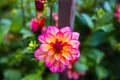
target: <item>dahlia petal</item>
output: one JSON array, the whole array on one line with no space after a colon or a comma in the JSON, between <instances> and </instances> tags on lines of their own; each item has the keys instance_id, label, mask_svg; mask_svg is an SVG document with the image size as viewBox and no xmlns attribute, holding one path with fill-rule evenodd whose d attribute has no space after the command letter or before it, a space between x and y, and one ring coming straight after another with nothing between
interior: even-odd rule
<instances>
[{"instance_id":1,"label":"dahlia petal","mask_svg":"<svg viewBox=\"0 0 120 80\"><path fill-rule=\"evenodd\" d=\"M72 56L70 52L63 50L62 53L62 57L63 55L66 59L71 60L72 60Z\"/></svg>"},{"instance_id":2,"label":"dahlia petal","mask_svg":"<svg viewBox=\"0 0 120 80\"><path fill-rule=\"evenodd\" d=\"M55 52L54 57L56 60L60 60L61 58L61 54L57 53L56 54Z\"/></svg>"},{"instance_id":3,"label":"dahlia petal","mask_svg":"<svg viewBox=\"0 0 120 80\"><path fill-rule=\"evenodd\" d=\"M63 45L63 50L70 51L72 47L70 44L63 44L64 46Z\"/></svg>"},{"instance_id":4,"label":"dahlia petal","mask_svg":"<svg viewBox=\"0 0 120 80\"><path fill-rule=\"evenodd\" d=\"M71 62L64 57L63 56L60 60L62 64L63 63L65 65L67 65Z\"/></svg>"},{"instance_id":5,"label":"dahlia petal","mask_svg":"<svg viewBox=\"0 0 120 80\"><path fill-rule=\"evenodd\" d=\"M53 65L55 61L54 57L52 56L46 56L45 59L45 65L49 67Z\"/></svg>"},{"instance_id":6,"label":"dahlia petal","mask_svg":"<svg viewBox=\"0 0 120 80\"><path fill-rule=\"evenodd\" d=\"M45 43L46 43L46 41L44 35L45 34L43 34L39 36L38 39L40 42Z\"/></svg>"},{"instance_id":7,"label":"dahlia petal","mask_svg":"<svg viewBox=\"0 0 120 80\"><path fill-rule=\"evenodd\" d=\"M38 60L43 60L46 55L47 54L43 52L38 48L34 53L34 57Z\"/></svg>"},{"instance_id":8,"label":"dahlia petal","mask_svg":"<svg viewBox=\"0 0 120 80\"><path fill-rule=\"evenodd\" d=\"M59 72L59 66L60 68L59 63L59 61L57 61L50 67L49 67L52 72Z\"/></svg>"},{"instance_id":9,"label":"dahlia petal","mask_svg":"<svg viewBox=\"0 0 120 80\"><path fill-rule=\"evenodd\" d=\"M47 33L51 33L52 35L56 36L57 32L59 32L59 29L57 27L53 26L49 26L47 32Z\"/></svg>"},{"instance_id":10,"label":"dahlia petal","mask_svg":"<svg viewBox=\"0 0 120 80\"><path fill-rule=\"evenodd\" d=\"M59 66L59 71L57 72L63 72L65 69L66 68L64 64L61 63L59 64L60 68Z\"/></svg>"},{"instance_id":11,"label":"dahlia petal","mask_svg":"<svg viewBox=\"0 0 120 80\"><path fill-rule=\"evenodd\" d=\"M65 32L63 33L64 35L62 39L63 42L69 42L72 38L72 33L70 32Z\"/></svg>"},{"instance_id":12,"label":"dahlia petal","mask_svg":"<svg viewBox=\"0 0 120 80\"><path fill-rule=\"evenodd\" d=\"M50 49L52 48L52 46L48 44L41 44L40 49L41 51L46 52Z\"/></svg>"},{"instance_id":13,"label":"dahlia petal","mask_svg":"<svg viewBox=\"0 0 120 80\"><path fill-rule=\"evenodd\" d=\"M73 49L72 48L70 52L73 57L74 58L78 58L80 55L80 53L78 49L74 48Z\"/></svg>"},{"instance_id":14,"label":"dahlia petal","mask_svg":"<svg viewBox=\"0 0 120 80\"><path fill-rule=\"evenodd\" d=\"M52 48L48 50L50 51L47 52L48 55L53 55L55 53L53 49Z\"/></svg>"},{"instance_id":15,"label":"dahlia petal","mask_svg":"<svg viewBox=\"0 0 120 80\"><path fill-rule=\"evenodd\" d=\"M51 43L51 42L54 43L55 42L55 38L52 34L48 33L46 33L45 36L46 42Z\"/></svg>"},{"instance_id":16,"label":"dahlia petal","mask_svg":"<svg viewBox=\"0 0 120 80\"><path fill-rule=\"evenodd\" d=\"M61 41L63 38L63 33L60 31L59 31L56 36L59 41Z\"/></svg>"},{"instance_id":17,"label":"dahlia petal","mask_svg":"<svg viewBox=\"0 0 120 80\"><path fill-rule=\"evenodd\" d=\"M80 42L76 40L71 40L69 44L71 44L74 48L78 48L80 44Z\"/></svg>"},{"instance_id":18,"label":"dahlia petal","mask_svg":"<svg viewBox=\"0 0 120 80\"><path fill-rule=\"evenodd\" d=\"M69 32L67 31L71 32L71 31L70 27L64 27L59 30L64 33L65 32Z\"/></svg>"},{"instance_id":19,"label":"dahlia petal","mask_svg":"<svg viewBox=\"0 0 120 80\"><path fill-rule=\"evenodd\" d=\"M72 39L78 40L78 39L80 35L78 32L72 32Z\"/></svg>"}]
</instances>

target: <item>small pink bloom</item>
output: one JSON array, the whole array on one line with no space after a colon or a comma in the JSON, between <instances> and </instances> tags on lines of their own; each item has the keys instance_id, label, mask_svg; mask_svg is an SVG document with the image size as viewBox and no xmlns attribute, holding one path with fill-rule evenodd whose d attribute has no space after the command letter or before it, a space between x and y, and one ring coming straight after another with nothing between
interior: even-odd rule
<instances>
[{"instance_id":1,"label":"small pink bloom","mask_svg":"<svg viewBox=\"0 0 120 80\"><path fill-rule=\"evenodd\" d=\"M55 26L58 26L58 14L56 13L54 13L52 14L55 21Z\"/></svg>"},{"instance_id":2,"label":"small pink bloom","mask_svg":"<svg viewBox=\"0 0 120 80\"><path fill-rule=\"evenodd\" d=\"M36 19L37 18L32 18L32 19L30 23L30 28L33 32L37 33L41 33L45 32L46 29L45 24L45 19L44 18L40 18Z\"/></svg>"},{"instance_id":3,"label":"small pink bloom","mask_svg":"<svg viewBox=\"0 0 120 80\"><path fill-rule=\"evenodd\" d=\"M45 65L53 72L63 72L65 70L66 66L68 66L71 62L72 60L77 59L78 59L78 58L80 55L79 49L78 48L80 44L79 40L78 42L79 34L80 33L74 32L73 33L69 27L66 27L59 29L57 27L53 26L49 26L46 32L46 33L43 34L38 37L38 39L41 43L42 42L41 46L36 50L34 54L35 58L39 60L43 60L45 61Z\"/></svg>"},{"instance_id":4,"label":"small pink bloom","mask_svg":"<svg viewBox=\"0 0 120 80\"><path fill-rule=\"evenodd\" d=\"M120 4L118 5L117 6L116 11L114 15L115 15L115 16L118 20L119 22L120 20Z\"/></svg>"},{"instance_id":5,"label":"small pink bloom","mask_svg":"<svg viewBox=\"0 0 120 80\"><path fill-rule=\"evenodd\" d=\"M78 80L78 79L80 75L79 73L73 70L68 70L67 73L67 75L69 79Z\"/></svg>"}]
</instances>

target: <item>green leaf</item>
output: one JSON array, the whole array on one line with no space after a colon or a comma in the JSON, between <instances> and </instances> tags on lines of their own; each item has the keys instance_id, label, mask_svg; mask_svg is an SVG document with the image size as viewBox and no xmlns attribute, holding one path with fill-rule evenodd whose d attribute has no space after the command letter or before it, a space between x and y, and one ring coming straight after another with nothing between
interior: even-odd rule
<instances>
[{"instance_id":1,"label":"green leaf","mask_svg":"<svg viewBox=\"0 0 120 80\"><path fill-rule=\"evenodd\" d=\"M90 29L93 29L94 28L94 24L92 20L87 14L84 13L82 14L81 15L85 21L87 25Z\"/></svg>"},{"instance_id":2,"label":"green leaf","mask_svg":"<svg viewBox=\"0 0 120 80\"><path fill-rule=\"evenodd\" d=\"M85 50L89 53L86 54L88 58L94 61L95 61L96 64L99 64L103 58L104 57L104 53L101 51L97 49L93 48L92 49L90 48L91 49L87 49Z\"/></svg>"},{"instance_id":3,"label":"green leaf","mask_svg":"<svg viewBox=\"0 0 120 80\"><path fill-rule=\"evenodd\" d=\"M101 30L105 32L110 32L114 30L115 30L115 29L112 23L105 25L95 28L95 31L100 30Z\"/></svg>"},{"instance_id":4,"label":"green leaf","mask_svg":"<svg viewBox=\"0 0 120 80\"><path fill-rule=\"evenodd\" d=\"M4 80L21 80L21 72L17 70L9 69L5 71L4 74Z\"/></svg>"},{"instance_id":5,"label":"green leaf","mask_svg":"<svg viewBox=\"0 0 120 80\"><path fill-rule=\"evenodd\" d=\"M107 77L108 76L108 72L107 71L104 67L100 66L97 66L95 70L97 75L99 79L103 79Z\"/></svg>"},{"instance_id":6,"label":"green leaf","mask_svg":"<svg viewBox=\"0 0 120 80\"><path fill-rule=\"evenodd\" d=\"M76 71L84 71L88 70L88 66L85 64L79 61L75 63L74 67Z\"/></svg>"},{"instance_id":7,"label":"green leaf","mask_svg":"<svg viewBox=\"0 0 120 80\"><path fill-rule=\"evenodd\" d=\"M59 80L59 75L56 73L52 73L48 75L50 76L46 77L48 78L44 80Z\"/></svg>"},{"instance_id":8,"label":"green leaf","mask_svg":"<svg viewBox=\"0 0 120 80\"><path fill-rule=\"evenodd\" d=\"M5 37L9 30L11 25L11 21L7 19L2 19L0 25L0 36L1 34L0 39L0 45L2 43Z\"/></svg>"},{"instance_id":9,"label":"green leaf","mask_svg":"<svg viewBox=\"0 0 120 80\"><path fill-rule=\"evenodd\" d=\"M106 34L106 33L102 31L98 31L96 32L95 32L89 35L85 42L83 43L86 45L93 46L97 46L101 43L103 42L101 41L104 41Z\"/></svg>"},{"instance_id":10,"label":"green leaf","mask_svg":"<svg viewBox=\"0 0 120 80\"><path fill-rule=\"evenodd\" d=\"M21 80L42 80L42 77L38 76L40 75L33 73L35 74L31 74L26 76Z\"/></svg>"},{"instance_id":11,"label":"green leaf","mask_svg":"<svg viewBox=\"0 0 120 80\"><path fill-rule=\"evenodd\" d=\"M112 9L112 8L109 2L107 1L105 1L104 4L104 9L105 9L109 12L113 12Z\"/></svg>"},{"instance_id":12,"label":"green leaf","mask_svg":"<svg viewBox=\"0 0 120 80\"><path fill-rule=\"evenodd\" d=\"M20 30L22 26L22 14L21 16L22 12L21 10L16 10L16 13L12 15L12 19L11 32L13 32L18 33Z\"/></svg>"},{"instance_id":13,"label":"green leaf","mask_svg":"<svg viewBox=\"0 0 120 80\"><path fill-rule=\"evenodd\" d=\"M110 22L113 18L113 14L108 12L104 12L106 13L100 15L100 17L97 17L96 20L96 26L102 26Z\"/></svg>"}]
</instances>

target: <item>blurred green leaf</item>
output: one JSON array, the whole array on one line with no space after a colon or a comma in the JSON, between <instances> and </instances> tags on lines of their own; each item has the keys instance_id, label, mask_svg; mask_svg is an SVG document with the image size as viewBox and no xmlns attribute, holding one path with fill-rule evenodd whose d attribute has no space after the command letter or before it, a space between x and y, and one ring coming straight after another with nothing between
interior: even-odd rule
<instances>
[{"instance_id":1,"label":"blurred green leaf","mask_svg":"<svg viewBox=\"0 0 120 80\"><path fill-rule=\"evenodd\" d=\"M74 67L76 71L84 71L88 70L88 66L86 64L79 61L75 63Z\"/></svg>"},{"instance_id":2,"label":"blurred green leaf","mask_svg":"<svg viewBox=\"0 0 120 80\"><path fill-rule=\"evenodd\" d=\"M26 76L21 80L42 80L42 76L41 78L40 75L36 74L31 74Z\"/></svg>"},{"instance_id":3,"label":"blurred green leaf","mask_svg":"<svg viewBox=\"0 0 120 80\"><path fill-rule=\"evenodd\" d=\"M109 12L113 12L112 9L112 8L109 2L107 1L105 1L104 4L104 9L108 11Z\"/></svg>"},{"instance_id":4,"label":"blurred green leaf","mask_svg":"<svg viewBox=\"0 0 120 80\"><path fill-rule=\"evenodd\" d=\"M102 31L99 31L95 32L89 35L84 44L86 45L93 46L98 46L101 42L102 44L102 42L104 39L106 35L106 33Z\"/></svg>"},{"instance_id":5,"label":"blurred green leaf","mask_svg":"<svg viewBox=\"0 0 120 80\"><path fill-rule=\"evenodd\" d=\"M11 32L13 32L18 33L20 30L22 26L22 11L20 10L15 10L17 11L13 14L12 15L12 19Z\"/></svg>"},{"instance_id":6,"label":"blurred green leaf","mask_svg":"<svg viewBox=\"0 0 120 80\"><path fill-rule=\"evenodd\" d=\"M81 15L85 21L87 25L90 29L93 29L94 28L94 24L91 19L87 14L84 13L82 14Z\"/></svg>"},{"instance_id":7,"label":"blurred green leaf","mask_svg":"<svg viewBox=\"0 0 120 80\"><path fill-rule=\"evenodd\" d=\"M112 20L113 16L113 14L108 12L104 12L106 13L100 15L100 17L97 17L96 20L96 26L102 26L108 23Z\"/></svg>"},{"instance_id":8,"label":"blurred green leaf","mask_svg":"<svg viewBox=\"0 0 120 80\"><path fill-rule=\"evenodd\" d=\"M104 67L100 66L97 66L95 70L97 75L99 79L103 79L107 77L108 76L108 72L107 71Z\"/></svg>"},{"instance_id":9,"label":"blurred green leaf","mask_svg":"<svg viewBox=\"0 0 120 80\"><path fill-rule=\"evenodd\" d=\"M56 73L52 73L48 75L50 76L46 77L48 78L44 80L59 80L59 75Z\"/></svg>"},{"instance_id":10,"label":"blurred green leaf","mask_svg":"<svg viewBox=\"0 0 120 80\"><path fill-rule=\"evenodd\" d=\"M90 49L92 48L85 50L89 53L85 54L87 55L89 59L94 60L96 64L99 64L103 58L104 57L104 53L101 51L97 49L94 48Z\"/></svg>"},{"instance_id":11,"label":"blurred green leaf","mask_svg":"<svg viewBox=\"0 0 120 80\"><path fill-rule=\"evenodd\" d=\"M4 80L21 80L21 72L17 70L9 69L5 71L4 74Z\"/></svg>"},{"instance_id":12,"label":"blurred green leaf","mask_svg":"<svg viewBox=\"0 0 120 80\"><path fill-rule=\"evenodd\" d=\"M115 29L112 23L109 24L101 26L95 28L95 31L100 30L101 30L105 32L110 32L114 30L115 30Z\"/></svg>"},{"instance_id":13,"label":"blurred green leaf","mask_svg":"<svg viewBox=\"0 0 120 80\"><path fill-rule=\"evenodd\" d=\"M0 36L1 34L0 41L0 45L2 43L5 37L9 30L11 25L11 21L7 19L2 19L0 23Z\"/></svg>"}]
</instances>

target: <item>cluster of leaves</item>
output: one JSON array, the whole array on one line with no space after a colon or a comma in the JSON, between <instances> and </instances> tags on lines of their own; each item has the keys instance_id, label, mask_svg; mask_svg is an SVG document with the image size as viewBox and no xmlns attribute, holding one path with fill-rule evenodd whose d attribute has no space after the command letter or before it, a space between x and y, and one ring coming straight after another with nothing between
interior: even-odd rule
<instances>
[{"instance_id":1,"label":"cluster of leaves","mask_svg":"<svg viewBox=\"0 0 120 80\"><path fill-rule=\"evenodd\" d=\"M80 39L79 39L81 43L80 48L81 55L78 62L74 65L74 68L78 71L85 71L86 75L82 77L81 75L80 79L87 80L90 78L93 80L100 79L107 79L112 80L120 79L119 74L120 76L120 70L119 72L120 65L119 61L120 57L119 55L120 49L120 26L119 28L120 23L114 18L114 14L117 3L113 0L77 0L77 9L76 13L74 31L76 31L80 33ZM22 0L4 0L5 1L0 1L0 36L1 34L0 41L0 80L58 80L58 74L56 73L51 73L48 68L45 67L43 61L38 61L34 59L33 52L38 45L37 39L36 35L31 32L30 29L29 23L31 19L31 18L36 16L35 9L34 0L24 0L24 5L23 3L24 11L24 16L22 15L21 2ZM53 11L57 11L57 4L53 5L56 6ZM23 23L23 17L25 20L25 26ZM47 20L46 25L49 25L49 22ZM47 12L43 13L48 16L50 15L45 13ZM50 0L48 0L48 4Z\"/></svg>"}]
</instances>

